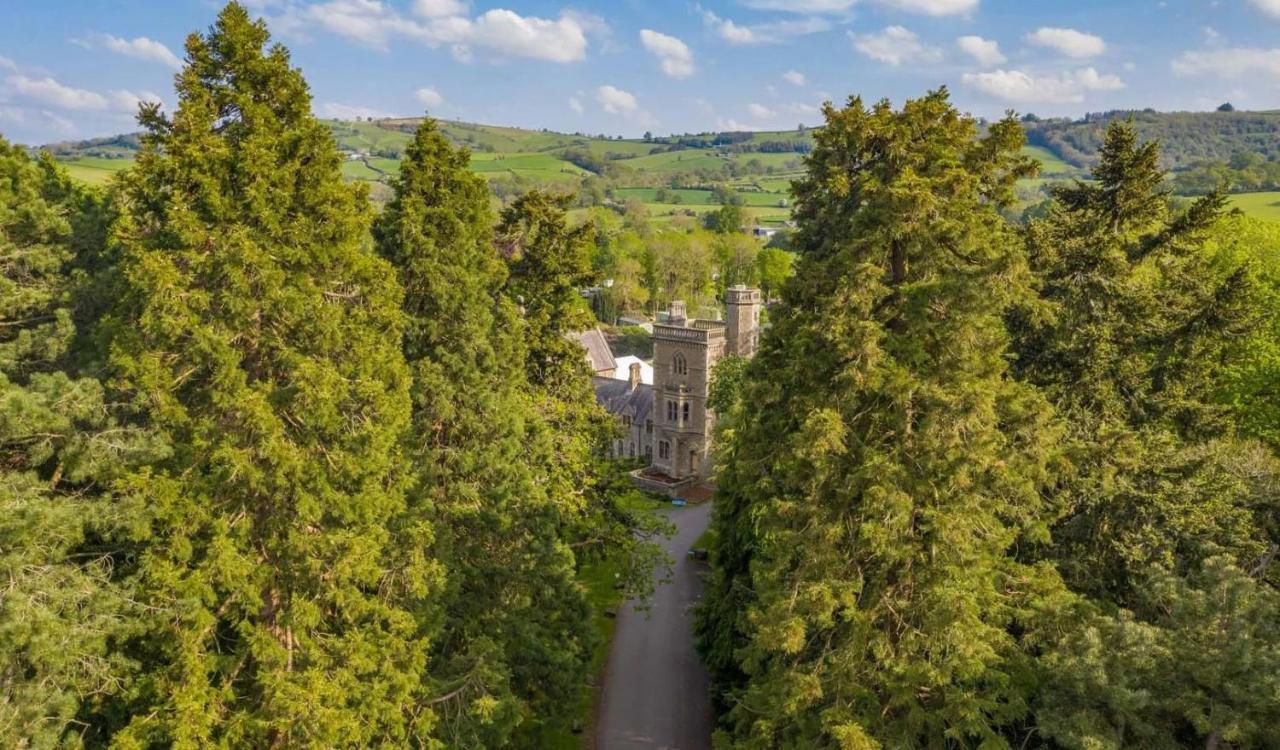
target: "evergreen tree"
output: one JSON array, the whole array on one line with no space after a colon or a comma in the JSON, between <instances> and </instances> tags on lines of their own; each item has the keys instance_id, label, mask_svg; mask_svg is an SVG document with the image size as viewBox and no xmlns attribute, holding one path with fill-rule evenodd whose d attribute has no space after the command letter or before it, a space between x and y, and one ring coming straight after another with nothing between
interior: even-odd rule
<instances>
[{"instance_id":1,"label":"evergreen tree","mask_svg":"<svg viewBox=\"0 0 1280 750\"><path fill-rule=\"evenodd\" d=\"M1236 439L1231 411L1222 405L1223 370L1256 322L1254 276L1241 264L1223 264L1206 245L1222 214L1223 195L1212 193L1181 213L1170 213L1157 143L1139 144L1132 125L1116 121L1108 129L1094 181L1056 190L1047 216L1028 227L1028 246L1041 300L1012 316L1020 377L1040 387L1067 419L1070 467L1050 494L1061 515L1043 555L1056 564L1070 588L1088 598L1080 620L1065 625L1066 637L1050 646L1042 666L1047 688L1038 703L1036 722L1042 733L1065 747L1268 747L1276 702L1257 702L1253 696L1274 691L1275 622L1274 557L1280 546L1280 500L1274 490L1278 467L1271 453Z\"/></svg>"},{"instance_id":2,"label":"evergreen tree","mask_svg":"<svg viewBox=\"0 0 1280 750\"><path fill-rule=\"evenodd\" d=\"M146 499L148 542L138 561L134 596L147 611L147 632L129 642L125 653L141 663L141 674L105 714L118 747L356 747L421 744L434 728L425 674L441 566L428 555L433 533L429 520L408 506L400 443L409 418L409 376L399 344L404 325L400 289L391 268L366 248L370 214L366 191L343 183L340 155L326 127L314 118L306 84L281 45L270 46L265 25L231 2L207 34L188 37L186 66L177 77L178 105L170 120L151 107L140 118L146 130L137 163L123 181L124 209L115 231L121 245L123 292L110 327L115 384L149 411L155 424L175 445L173 457L129 480L133 492Z\"/></svg>"},{"instance_id":3,"label":"evergreen tree","mask_svg":"<svg viewBox=\"0 0 1280 750\"><path fill-rule=\"evenodd\" d=\"M636 511L635 492L626 473L631 465L607 459L608 448L618 432L617 421L596 403L590 369L583 348L570 336L595 324L579 290L596 281L590 262L591 226L570 227L566 217L567 199L534 190L517 200L503 212L497 235L511 271L505 291L521 307L526 345L525 369L538 421L527 436L528 449L561 514L562 536L577 552L579 558L609 556L620 562L627 592L644 597L652 586L653 572L666 558L651 539L669 531L669 525L646 511Z\"/></svg>"},{"instance_id":4,"label":"evergreen tree","mask_svg":"<svg viewBox=\"0 0 1280 750\"><path fill-rule=\"evenodd\" d=\"M162 446L144 431L122 425L100 382L77 368L72 269L81 248L77 242L92 220L79 209L98 199L72 186L47 155L38 165L20 148L0 139L0 592L0 743L7 747L49 748L75 745L84 728L72 723L93 710L92 697L117 693L126 665L109 650L111 640L127 635L141 613L130 606L121 582L130 536L130 511L109 494L113 483L128 467L162 455Z\"/></svg>"},{"instance_id":5,"label":"evergreen tree","mask_svg":"<svg viewBox=\"0 0 1280 750\"><path fill-rule=\"evenodd\" d=\"M1233 444L1234 425L1220 399L1221 371L1237 340L1254 327L1252 277L1242 266L1226 270L1216 266L1205 245L1222 212L1222 195L1207 195L1182 214L1170 214L1157 143L1139 144L1132 125L1116 121L1108 129L1094 181L1057 190L1048 217L1032 224L1028 232L1029 257L1040 288L1039 307L1013 315L1019 376L1041 388L1071 424L1073 473L1054 493L1063 516L1054 533L1054 555L1073 589L1125 606L1150 564L1181 571L1225 550L1246 566L1266 549L1265 517L1274 503L1251 497L1247 471L1234 466L1246 451Z\"/></svg>"},{"instance_id":6,"label":"evergreen tree","mask_svg":"<svg viewBox=\"0 0 1280 750\"><path fill-rule=\"evenodd\" d=\"M432 120L426 120L408 146L392 199L373 228L377 248L395 267L406 290L404 348L413 376L414 419L408 448L419 476L414 502L437 518L438 548L451 571L441 632L432 655L433 703L442 720L438 734L448 747L498 747L509 742L518 723L553 719L572 708L585 680L584 668L592 645L585 602L573 579L573 555L560 537L557 511L529 459L524 435L537 425L522 368L526 358L523 323L504 291L507 269L493 246L493 219L486 182L469 170L469 152L451 147Z\"/></svg>"},{"instance_id":7,"label":"evergreen tree","mask_svg":"<svg viewBox=\"0 0 1280 750\"><path fill-rule=\"evenodd\" d=\"M869 108L855 98L843 109L826 108L827 127L817 131L806 178L796 183L799 262L748 375L732 438L721 449L722 470L715 517L714 575L699 620L699 634L725 709L724 746L810 748L1007 747L1004 731L1026 719L1035 666L1024 639L1036 632L1037 614L1061 588L1051 567L1017 562L1014 547L1044 538L1048 513L1037 490L1046 479L1056 429L1047 406L1034 391L1006 378L1004 312L1024 291L1027 277L1015 236L997 211L1010 200L1012 183L1033 169L1019 153L1023 134L1015 121L1006 118L978 139L974 121L957 113L942 89L894 111L886 101Z\"/></svg>"}]
</instances>

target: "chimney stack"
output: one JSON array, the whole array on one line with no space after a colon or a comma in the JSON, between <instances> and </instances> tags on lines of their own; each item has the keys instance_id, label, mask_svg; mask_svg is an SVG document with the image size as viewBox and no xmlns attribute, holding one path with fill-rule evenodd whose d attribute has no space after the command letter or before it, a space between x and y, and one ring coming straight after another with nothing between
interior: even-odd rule
<instances>
[{"instance_id":1,"label":"chimney stack","mask_svg":"<svg viewBox=\"0 0 1280 750\"><path fill-rule=\"evenodd\" d=\"M642 365L638 362L634 362L630 364L629 379L630 389L633 390L637 388L642 382Z\"/></svg>"}]
</instances>

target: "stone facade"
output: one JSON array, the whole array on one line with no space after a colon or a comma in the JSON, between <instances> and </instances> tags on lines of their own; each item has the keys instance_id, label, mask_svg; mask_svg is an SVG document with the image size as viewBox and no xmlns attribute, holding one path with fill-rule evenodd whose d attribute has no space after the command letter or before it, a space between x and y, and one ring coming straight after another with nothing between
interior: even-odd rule
<instances>
[{"instance_id":1,"label":"stone facade","mask_svg":"<svg viewBox=\"0 0 1280 750\"><path fill-rule=\"evenodd\" d=\"M727 355L751 358L755 355L758 340L759 318L762 302L760 290L739 285L727 290L726 301L726 309Z\"/></svg>"},{"instance_id":2,"label":"stone facade","mask_svg":"<svg viewBox=\"0 0 1280 750\"><path fill-rule=\"evenodd\" d=\"M706 407L711 372L715 364L726 352L725 327L723 322L695 320L684 325L654 325L654 378L655 426L653 467L674 479L709 477L711 466L707 458L714 427L714 416Z\"/></svg>"},{"instance_id":3,"label":"stone facade","mask_svg":"<svg viewBox=\"0 0 1280 750\"><path fill-rule=\"evenodd\" d=\"M704 481L712 476L715 415L706 407L711 375L716 363L726 355L752 357L756 350L761 299L759 290L736 286L728 291L726 302L728 321L688 320L683 301L672 302L665 322L653 325L653 385L645 385L636 374L626 381L595 378L597 401L622 421L626 436L612 447L614 456L640 459L653 472L675 482Z\"/></svg>"}]
</instances>

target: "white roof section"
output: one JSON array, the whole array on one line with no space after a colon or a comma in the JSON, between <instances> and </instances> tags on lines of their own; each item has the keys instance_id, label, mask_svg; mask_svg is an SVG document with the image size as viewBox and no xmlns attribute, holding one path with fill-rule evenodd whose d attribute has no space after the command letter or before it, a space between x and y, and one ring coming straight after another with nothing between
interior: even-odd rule
<instances>
[{"instance_id":1,"label":"white roof section","mask_svg":"<svg viewBox=\"0 0 1280 750\"><path fill-rule=\"evenodd\" d=\"M634 363L639 363L641 367L641 383L648 385L652 385L654 381L654 371L652 366L636 356L623 356L616 358L617 368L614 374L614 379L625 381L629 381L631 366Z\"/></svg>"}]
</instances>

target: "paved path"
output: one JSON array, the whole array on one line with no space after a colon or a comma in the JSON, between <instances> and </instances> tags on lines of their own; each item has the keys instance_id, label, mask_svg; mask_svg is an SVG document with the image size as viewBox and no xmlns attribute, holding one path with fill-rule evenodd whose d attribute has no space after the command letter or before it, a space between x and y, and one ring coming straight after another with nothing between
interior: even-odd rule
<instances>
[{"instance_id":1,"label":"paved path","mask_svg":"<svg viewBox=\"0 0 1280 750\"><path fill-rule=\"evenodd\" d=\"M670 509L669 516L679 530L666 544L667 553L674 559L671 582L657 587L648 616L628 604L620 610L606 670L596 734L597 750L704 750L710 747L712 720L707 675L696 653L692 637L693 608L704 590L700 576L706 565L688 558L687 552L708 526L712 504L706 503L698 506Z\"/></svg>"}]
</instances>

